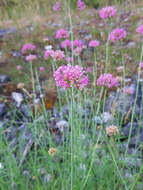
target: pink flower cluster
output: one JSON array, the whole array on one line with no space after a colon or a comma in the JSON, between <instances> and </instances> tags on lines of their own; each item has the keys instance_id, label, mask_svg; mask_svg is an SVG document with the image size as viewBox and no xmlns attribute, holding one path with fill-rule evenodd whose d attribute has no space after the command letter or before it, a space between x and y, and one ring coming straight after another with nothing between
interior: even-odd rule
<instances>
[{"instance_id":1,"label":"pink flower cluster","mask_svg":"<svg viewBox=\"0 0 143 190\"><path fill-rule=\"evenodd\" d=\"M117 134L119 132L117 126L112 125L107 127L106 128L106 132L107 136L113 136Z\"/></svg>"},{"instance_id":2,"label":"pink flower cluster","mask_svg":"<svg viewBox=\"0 0 143 190\"><path fill-rule=\"evenodd\" d=\"M31 55L26 56L25 60L28 62L31 61L35 60L37 57L38 56L34 55L30 54Z\"/></svg>"},{"instance_id":3,"label":"pink flower cluster","mask_svg":"<svg viewBox=\"0 0 143 190\"><path fill-rule=\"evenodd\" d=\"M77 65L73 66L69 64L67 65L60 66L56 71L55 70L54 76L56 83L57 86L60 87L64 88L65 89L72 87L76 87L80 89L80 90L87 86L88 84L88 75L87 77L83 68Z\"/></svg>"},{"instance_id":4,"label":"pink flower cluster","mask_svg":"<svg viewBox=\"0 0 143 190\"><path fill-rule=\"evenodd\" d=\"M143 62L140 63L140 68L143 69Z\"/></svg>"},{"instance_id":5,"label":"pink flower cluster","mask_svg":"<svg viewBox=\"0 0 143 190\"><path fill-rule=\"evenodd\" d=\"M53 7L53 11L59 11L61 7L61 6L60 2L56 2L56 3Z\"/></svg>"},{"instance_id":6,"label":"pink flower cluster","mask_svg":"<svg viewBox=\"0 0 143 190\"><path fill-rule=\"evenodd\" d=\"M81 11L85 9L86 7L83 1L82 0L78 0L77 3L77 7L79 11Z\"/></svg>"},{"instance_id":7,"label":"pink flower cluster","mask_svg":"<svg viewBox=\"0 0 143 190\"><path fill-rule=\"evenodd\" d=\"M47 50L46 52L45 50L44 58L47 59L50 57L52 57L55 61L59 61L64 59L65 57L65 55L63 51L59 50L53 51L55 50Z\"/></svg>"},{"instance_id":8,"label":"pink flower cluster","mask_svg":"<svg viewBox=\"0 0 143 190\"><path fill-rule=\"evenodd\" d=\"M141 33L139 34L143 35L143 24L139 26L136 30L136 32Z\"/></svg>"},{"instance_id":9,"label":"pink flower cluster","mask_svg":"<svg viewBox=\"0 0 143 190\"><path fill-rule=\"evenodd\" d=\"M109 40L112 42L115 42L120 40L126 37L126 31L122 28L117 28L115 29L111 32L109 36Z\"/></svg>"},{"instance_id":10,"label":"pink flower cluster","mask_svg":"<svg viewBox=\"0 0 143 190\"><path fill-rule=\"evenodd\" d=\"M88 44L88 46L94 48L100 45L99 41L95 40L91 40Z\"/></svg>"},{"instance_id":11,"label":"pink flower cluster","mask_svg":"<svg viewBox=\"0 0 143 190\"><path fill-rule=\"evenodd\" d=\"M64 39L69 38L69 32L67 30L63 29L59 29L56 33L56 38L59 39L63 39L66 38Z\"/></svg>"},{"instance_id":12,"label":"pink flower cluster","mask_svg":"<svg viewBox=\"0 0 143 190\"><path fill-rule=\"evenodd\" d=\"M101 9L99 13L100 17L103 19L107 19L115 16L115 15L117 11L117 9L113 6L108 6L106 7Z\"/></svg>"},{"instance_id":13,"label":"pink flower cluster","mask_svg":"<svg viewBox=\"0 0 143 190\"><path fill-rule=\"evenodd\" d=\"M97 82L97 86L104 86L109 88L116 87L118 86L118 82L116 78L111 74L110 73L106 73L102 75L98 78Z\"/></svg>"},{"instance_id":14,"label":"pink flower cluster","mask_svg":"<svg viewBox=\"0 0 143 190\"><path fill-rule=\"evenodd\" d=\"M64 50L64 48L72 49L72 42L69 40L67 39L61 42L61 46Z\"/></svg>"},{"instance_id":15,"label":"pink flower cluster","mask_svg":"<svg viewBox=\"0 0 143 190\"><path fill-rule=\"evenodd\" d=\"M35 48L35 45L28 43L24 45L23 46L21 50L21 51L24 55L25 52L26 54L28 50L32 51L35 50L36 46Z\"/></svg>"}]
</instances>

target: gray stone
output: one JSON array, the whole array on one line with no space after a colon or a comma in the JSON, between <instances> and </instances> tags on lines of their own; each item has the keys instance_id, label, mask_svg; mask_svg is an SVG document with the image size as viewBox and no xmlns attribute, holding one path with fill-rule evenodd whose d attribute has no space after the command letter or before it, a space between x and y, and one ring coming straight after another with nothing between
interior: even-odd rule
<instances>
[{"instance_id":1,"label":"gray stone","mask_svg":"<svg viewBox=\"0 0 143 190\"><path fill-rule=\"evenodd\" d=\"M0 74L0 83L6 83L10 81L10 78L6 75L2 74L4 75Z\"/></svg>"},{"instance_id":2,"label":"gray stone","mask_svg":"<svg viewBox=\"0 0 143 190\"><path fill-rule=\"evenodd\" d=\"M12 98L16 103L16 106L19 107L20 107L21 104L23 100L23 95L20 93L14 92L13 91L11 96Z\"/></svg>"},{"instance_id":3,"label":"gray stone","mask_svg":"<svg viewBox=\"0 0 143 190\"><path fill-rule=\"evenodd\" d=\"M131 129L131 136L136 135L138 131L142 130L138 127L138 124L134 122L134 123L131 124L131 123L126 124L122 129L122 132L121 132L123 136L124 136L128 137Z\"/></svg>"},{"instance_id":4,"label":"gray stone","mask_svg":"<svg viewBox=\"0 0 143 190\"><path fill-rule=\"evenodd\" d=\"M58 128L60 132L65 134L67 130L68 126L68 122L64 120L62 120L56 123L56 127Z\"/></svg>"}]
</instances>

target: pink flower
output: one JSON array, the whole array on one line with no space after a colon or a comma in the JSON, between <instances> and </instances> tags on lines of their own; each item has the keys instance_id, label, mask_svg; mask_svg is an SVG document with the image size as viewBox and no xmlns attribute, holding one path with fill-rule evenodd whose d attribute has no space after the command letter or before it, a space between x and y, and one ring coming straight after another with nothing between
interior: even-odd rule
<instances>
[{"instance_id":1,"label":"pink flower","mask_svg":"<svg viewBox=\"0 0 143 190\"><path fill-rule=\"evenodd\" d=\"M47 50L46 52L45 50L44 57L46 59L48 59L50 56L51 58L54 53L54 50Z\"/></svg>"},{"instance_id":2,"label":"pink flower","mask_svg":"<svg viewBox=\"0 0 143 190\"><path fill-rule=\"evenodd\" d=\"M44 67L40 67L39 69L40 71L44 71L46 69Z\"/></svg>"},{"instance_id":3,"label":"pink flower","mask_svg":"<svg viewBox=\"0 0 143 190\"><path fill-rule=\"evenodd\" d=\"M81 40L74 40L73 44L75 48L76 47L82 48L83 44Z\"/></svg>"},{"instance_id":4,"label":"pink flower","mask_svg":"<svg viewBox=\"0 0 143 190\"><path fill-rule=\"evenodd\" d=\"M85 9L86 7L83 1L82 0L78 0L77 3L77 7L79 11L81 11Z\"/></svg>"},{"instance_id":5,"label":"pink flower","mask_svg":"<svg viewBox=\"0 0 143 190\"><path fill-rule=\"evenodd\" d=\"M120 28L117 28L115 29L111 32L109 36L109 40L112 42L115 42L120 40L126 37L126 31L124 29Z\"/></svg>"},{"instance_id":6,"label":"pink flower","mask_svg":"<svg viewBox=\"0 0 143 190\"><path fill-rule=\"evenodd\" d=\"M69 32L67 30L63 29L59 29L56 33L56 38L58 39L69 38Z\"/></svg>"},{"instance_id":7,"label":"pink flower","mask_svg":"<svg viewBox=\"0 0 143 190\"><path fill-rule=\"evenodd\" d=\"M55 70L54 76L56 83L57 86L60 87L64 88L65 89L72 87L76 87L80 89L80 90L87 86L88 84L88 75L87 77L83 68L77 65L73 66L69 64L67 65L60 66L56 71Z\"/></svg>"},{"instance_id":8,"label":"pink flower","mask_svg":"<svg viewBox=\"0 0 143 190\"><path fill-rule=\"evenodd\" d=\"M35 60L37 57L38 56L34 55L30 54L31 55L26 56L25 60L28 62L31 61Z\"/></svg>"},{"instance_id":9,"label":"pink flower","mask_svg":"<svg viewBox=\"0 0 143 190\"><path fill-rule=\"evenodd\" d=\"M61 6L60 2L56 2L56 3L53 7L53 11L59 11L61 7Z\"/></svg>"},{"instance_id":10,"label":"pink flower","mask_svg":"<svg viewBox=\"0 0 143 190\"><path fill-rule=\"evenodd\" d=\"M72 62L72 57L66 57L65 59L68 63Z\"/></svg>"},{"instance_id":11,"label":"pink flower","mask_svg":"<svg viewBox=\"0 0 143 190\"><path fill-rule=\"evenodd\" d=\"M117 66L117 72L122 72L124 68L123 66L119 66L118 68Z\"/></svg>"},{"instance_id":12,"label":"pink flower","mask_svg":"<svg viewBox=\"0 0 143 190\"><path fill-rule=\"evenodd\" d=\"M76 56L80 55L81 51L82 53L82 48L80 47L76 47L74 50L74 55Z\"/></svg>"},{"instance_id":13,"label":"pink flower","mask_svg":"<svg viewBox=\"0 0 143 190\"><path fill-rule=\"evenodd\" d=\"M112 125L107 127L106 128L106 133L108 136L112 136L117 134L119 132L117 126Z\"/></svg>"},{"instance_id":14,"label":"pink flower","mask_svg":"<svg viewBox=\"0 0 143 190\"><path fill-rule=\"evenodd\" d=\"M91 40L88 44L88 46L94 48L98 46L99 46L100 42L99 44L99 41L95 40Z\"/></svg>"},{"instance_id":15,"label":"pink flower","mask_svg":"<svg viewBox=\"0 0 143 190\"><path fill-rule=\"evenodd\" d=\"M140 68L143 69L143 62L140 63Z\"/></svg>"},{"instance_id":16,"label":"pink flower","mask_svg":"<svg viewBox=\"0 0 143 190\"><path fill-rule=\"evenodd\" d=\"M113 6L108 6L106 7L101 9L99 13L100 17L103 19L107 19L115 16L115 15L117 11L117 9Z\"/></svg>"},{"instance_id":17,"label":"pink flower","mask_svg":"<svg viewBox=\"0 0 143 190\"><path fill-rule=\"evenodd\" d=\"M132 88L127 88L123 89L123 91L125 94L132 95L134 93L134 89Z\"/></svg>"},{"instance_id":18,"label":"pink flower","mask_svg":"<svg viewBox=\"0 0 143 190\"><path fill-rule=\"evenodd\" d=\"M139 34L143 35L143 24L139 26L136 30L136 32L141 33Z\"/></svg>"},{"instance_id":19,"label":"pink flower","mask_svg":"<svg viewBox=\"0 0 143 190\"><path fill-rule=\"evenodd\" d=\"M23 54L27 52L29 50L33 51L34 49L35 51L36 46L32 44L28 43L24 45L23 46L21 50L21 51Z\"/></svg>"},{"instance_id":20,"label":"pink flower","mask_svg":"<svg viewBox=\"0 0 143 190\"><path fill-rule=\"evenodd\" d=\"M18 65L17 68L18 72L19 71L22 69L21 65Z\"/></svg>"},{"instance_id":21,"label":"pink flower","mask_svg":"<svg viewBox=\"0 0 143 190\"><path fill-rule=\"evenodd\" d=\"M65 57L65 56L64 52L60 50L57 50L51 55L54 60L56 61L60 61L64 59Z\"/></svg>"},{"instance_id":22,"label":"pink flower","mask_svg":"<svg viewBox=\"0 0 143 190\"><path fill-rule=\"evenodd\" d=\"M106 73L102 75L98 78L97 82L97 86L104 86L109 88L116 87L118 86L118 82L116 78L111 74L110 73Z\"/></svg>"},{"instance_id":23,"label":"pink flower","mask_svg":"<svg viewBox=\"0 0 143 190\"><path fill-rule=\"evenodd\" d=\"M64 50L64 48L72 49L72 44L70 40L67 39L62 42L61 41L61 46Z\"/></svg>"}]
</instances>

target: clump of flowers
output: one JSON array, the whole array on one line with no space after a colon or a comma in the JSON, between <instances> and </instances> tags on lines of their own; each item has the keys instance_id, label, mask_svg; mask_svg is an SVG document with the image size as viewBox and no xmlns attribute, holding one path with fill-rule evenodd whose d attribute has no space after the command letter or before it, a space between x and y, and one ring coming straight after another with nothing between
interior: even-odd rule
<instances>
[{"instance_id":1,"label":"clump of flowers","mask_svg":"<svg viewBox=\"0 0 143 190\"><path fill-rule=\"evenodd\" d=\"M77 7L79 11L81 11L85 9L86 7L83 1L82 0L78 0L77 3Z\"/></svg>"},{"instance_id":2,"label":"clump of flowers","mask_svg":"<svg viewBox=\"0 0 143 190\"><path fill-rule=\"evenodd\" d=\"M63 29L59 29L56 33L56 38L59 39L64 39L69 38L69 32L67 30Z\"/></svg>"},{"instance_id":3,"label":"clump of flowers","mask_svg":"<svg viewBox=\"0 0 143 190\"><path fill-rule=\"evenodd\" d=\"M44 57L45 59L49 59L48 58L53 56L54 52L54 50L47 50L46 52L45 50Z\"/></svg>"},{"instance_id":4,"label":"clump of flowers","mask_svg":"<svg viewBox=\"0 0 143 190\"><path fill-rule=\"evenodd\" d=\"M124 88L123 91L125 94L132 95L134 93L134 89L132 88Z\"/></svg>"},{"instance_id":5,"label":"clump of flowers","mask_svg":"<svg viewBox=\"0 0 143 190\"><path fill-rule=\"evenodd\" d=\"M80 47L76 47L74 50L74 55L76 56L80 55L81 51L82 53L82 48Z\"/></svg>"},{"instance_id":6,"label":"clump of flowers","mask_svg":"<svg viewBox=\"0 0 143 190\"><path fill-rule=\"evenodd\" d=\"M28 62L31 61L35 60L37 57L38 56L34 55L30 54L31 55L26 56L25 60Z\"/></svg>"},{"instance_id":7,"label":"clump of flowers","mask_svg":"<svg viewBox=\"0 0 143 190\"><path fill-rule=\"evenodd\" d=\"M99 13L100 17L103 19L107 19L115 16L115 15L117 11L117 9L113 6L108 6L106 7L101 9Z\"/></svg>"},{"instance_id":8,"label":"clump of flowers","mask_svg":"<svg viewBox=\"0 0 143 190\"><path fill-rule=\"evenodd\" d=\"M54 12L55 11L59 11L61 7L61 6L60 2L56 2L56 3L53 7Z\"/></svg>"},{"instance_id":9,"label":"clump of flowers","mask_svg":"<svg viewBox=\"0 0 143 190\"><path fill-rule=\"evenodd\" d=\"M107 127L106 128L106 134L109 136L113 136L117 134L118 133L118 129L117 126L112 125Z\"/></svg>"},{"instance_id":10,"label":"clump of flowers","mask_svg":"<svg viewBox=\"0 0 143 190\"><path fill-rule=\"evenodd\" d=\"M91 40L88 44L89 47L95 48L100 45L99 41L95 40Z\"/></svg>"},{"instance_id":11,"label":"clump of flowers","mask_svg":"<svg viewBox=\"0 0 143 190\"><path fill-rule=\"evenodd\" d=\"M126 37L126 31L122 28L117 28L115 29L111 32L109 36L109 40L112 42L115 42L120 40Z\"/></svg>"},{"instance_id":12,"label":"clump of flowers","mask_svg":"<svg viewBox=\"0 0 143 190\"><path fill-rule=\"evenodd\" d=\"M70 40L67 39L61 42L61 46L64 50L64 48L72 49L72 44Z\"/></svg>"},{"instance_id":13,"label":"clump of flowers","mask_svg":"<svg viewBox=\"0 0 143 190\"><path fill-rule=\"evenodd\" d=\"M102 75L98 78L97 83L98 86L104 86L108 88L117 87L118 86L118 82L116 78L111 74L110 73L106 73Z\"/></svg>"},{"instance_id":14,"label":"clump of flowers","mask_svg":"<svg viewBox=\"0 0 143 190\"><path fill-rule=\"evenodd\" d=\"M66 63L71 63L72 61L72 57L67 57L64 59L68 62Z\"/></svg>"},{"instance_id":15,"label":"clump of flowers","mask_svg":"<svg viewBox=\"0 0 143 190\"><path fill-rule=\"evenodd\" d=\"M45 67L40 67L39 69L40 71L44 71L45 69Z\"/></svg>"},{"instance_id":16,"label":"clump of flowers","mask_svg":"<svg viewBox=\"0 0 143 190\"><path fill-rule=\"evenodd\" d=\"M17 69L19 72L22 68L22 66L20 65L19 66L18 64Z\"/></svg>"},{"instance_id":17,"label":"clump of flowers","mask_svg":"<svg viewBox=\"0 0 143 190\"><path fill-rule=\"evenodd\" d=\"M81 67L77 65L73 66L69 64L67 65L60 66L56 71L55 70L54 76L56 83L57 86L60 87L64 88L65 89L72 87L76 87L81 90L88 85L88 77L85 73L84 69Z\"/></svg>"},{"instance_id":18,"label":"clump of flowers","mask_svg":"<svg viewBox=\"0 0 143 190\"><path fill-rule=\"evenodd\" d=\"M139 34L143 35L143 24L139 26L136 30L136 32L141 33Z\"/></svg>"},{"instance_id":19,"label":"clump of flowers","mask_svg":"<svg viewBox=\"0 0 143 190\"><path fill-rule=\"evenodd\" d=\"M21 51L23 54L28 52L27 51L31 50L29 51L31 51L35 50L36 46L32 44L28 43L24 45L23 46L21 50Z\"/></svg>"}]
</instances>

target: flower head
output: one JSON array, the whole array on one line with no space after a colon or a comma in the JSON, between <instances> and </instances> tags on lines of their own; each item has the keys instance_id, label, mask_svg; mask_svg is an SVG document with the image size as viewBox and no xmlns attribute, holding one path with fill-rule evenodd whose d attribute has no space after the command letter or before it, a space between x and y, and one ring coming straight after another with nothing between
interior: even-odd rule
<instances>
[{"instance_id":1,"label":"flower head","mask_svg":"<svg viewBox=\"0 0 143 190\"><path fill-rule=\"evenodd\" d=\"M52 56L52 58L56 61L60 61L64 59L65 57L64 51L58 50L57 50L53 52L51 56Z\"/></svg>"},{"instance_id":2,"label":"flower head","mask_svg":"<svg viewBox=\"0 0 143 190\"><path fill-rule=\"evenodd\" d=\"M108 136L112 136L117 134L118 133L118 129L117 126L112 125L108 127L106 127L106 133Z\"/></svg>"},{"instance_id":3,"label":"flower head","mask_svg":"<svg viewBox=\"0 0 143 190\"><path fill-rule=\"evenodd\" d=\"M98 46L99 46L100 42L99 44L99 41L95 40L91 40L88 44L88 46L94 48Z\"/></svg>"},{"instance_id":4,"label":"flower head","mask_svg":"<svg viewBox=\"0 0 143 190\"><path fill-rule=\"evenodd\" d=\"M80 55L81 51L82 53L82 48L80 47L76 47L74 50L74 55L76 56Z\"/></svg>"},{"instance_id":5,"label":"flower head","mask_svg":"<svg viewBox=\"0 0 143 190\"><path fill-rule=\"evenodd\" d=\"M67 39L61 42L61 46L64 50L64 48L72 49L72 44L70 40Z\"/></svg>"},{"instance_id":6,"label":"flower head","mask_svg":"<svg viewBox=\"0 0 143 190\"><path fill-rule=\"evenodd\" d=\"M46 59L48 59L50 56L51 58L54 53L54 50L47 50L46 52L45 50L44 57Z\"/></svg>"},{"instance_id":7,"label":"flower head","mask_svg":"<svg viewBox=\"0 0 143 190\"><path fill-rule=\"evenodd\" d=\"M48 152L50 154L48 155L54 156L56 154L57 150L58 149L52 148L50 148Z\"/></svg>"},{"instance_id":8,"label":"flower head","mask_svg":"<svg viewBox=\"0 0 143 190\"><path fill-rule=\"evenodd\" d=\"M115 15L117 11L117 9L113 6L108 6L106 7L101 9L99 13L100 17L103 19L107 19L115 16Z\"/></svg>"},{"instance_id":9,"label":"flower head","mask_svg":"<svg viewBox=\"0 0 143 190\"><path fill-rule=\"evenodd\" d=\"M56 2L56 3L53 7L53 11L59 11L61 7L61 6L60 2Z\"/></svg>"},{"instance_id":10,"label":"flower head","mask_svg":"<svg viewBox=\"0 0 143 190\"><path fill-rule=\"evenodd\" d=\"M77 7L79 11L81 11L85 9L86 7L83 1L82 0L78 0L77 3Z\"/></svg>"},{"instance_id":11,"label":"flower head","mask_svg":"<svg viewBox=\"0 0 143 190\"><path fill-rule=\"evenodd\" d=\"M115 29L111 32L109 36L109 40L112 42L115 42L120 40L126 37L126 31L122 28L117 28Z\"/></svg>"},{"instance_id":12,"label":"flower head","mask_svg":"<svg viewBox=\"0 0 143 190\"><path fill-rule=\"evenodd\" d=\"M139 34L143 35L143 24L139 26L136 30L136 32L141 33Z\"/></svg>"},{"instance_id":13,"label":"flower head","mask_svg":"<svg viewBox=\"0 0 143 190\"><path fill-rule=\"evenodd\" d=\"M38 56L34 55L30 54L31 55L26 56L25 60L28 62L31 61L35 60L37 57Z\"/></svg>"},{"instance_id":14,"label":"flower head","mask_svg":"<svg viewBox=\"0 0 143 190\"><path fill-rule=\"evenodd\" d=\"M21 50L21 51L23 54L28 52L27 51L31 50L29 51L31 51L35 50L36 46L32 44L28 43L24 45L23 46Z\"/></svg>"},{"instance_id":15,"label":"flower head","mask_svg":"<svg viewBox=\"0 0 143 190\"><path fill-rule=\"evenodd\" d=\"M72 86L75 87L79 88L80 90L84 88L84 87L88 85L88 75L87 77L83 68L77 65L73 66L69 64L68 65L64 65L59 67L55 72L54 75L56 83L56 85L65 89L72 87Z\"/></svg>"},{"instance_id":16,"label":"flower head","mask_svg":"<svg viewBox=\"0 0 143 190\"><path fill-rule=\"evenodd\" d=\"M75 48L76 47L82 48L83 46L83 44L81 40L74 40L73 44Z\"/></svg>"},{"instance_id":17,"label":"flower head","mask_svg":"<svg viewBox=\"0 0 143 190\"><path fill-rule=\"evenodd\" d=\"M98 78L97 83L98 86L104 86L109 88L116 87L118 86L118 82L116 78L111 74L110 73L106 73L102 75Z\"/></svg>"},{"instance_id":18,"label":"flower head","mask_svg":"<svg viewBox=\"0 0 143 190\"><path fill-rule=\"evenodd\" d=\"M68 63L72 62L72 57L66 57L65 59Z\"/></svg>"},{"instance_id":19,"label":"flower head","mask_svg":"<svg viewBox=\"0 0 143 190\"><path fill-rule=\"evenodd\" d=\"M63 29L59 29L56 33L56 38L58 39L69 38L69 32L67 30Z\"/></svg>"},{"instance_id":20,"label":"flower head","mask_svg":"<svg viewBox=\"0 0 143 190\"><path fill-rule=\"evenodd\" d=\"M143 69L143 62L140 63L140 68Z\"/></svg>"},{"instance_id":21,"label":"flower head","mask_svg":"<svg viewBox=\"0 0 143 190\"><path fill-rule=\"evenodd\" d=\"M39 69L40 71L44 71L45 69L45 67L40 67Z\"/></svg>"},{"instance_id":22,"label":"flower head","mask_svg":"<svg viewBox=\"0 0 143 190\"><path fill-rule=\"evenodd\" d=\"M18 64L17 69L19 72L22 68L22 66L20 65L19 66Z\"/></svg>"},{"instance_id":23,"label":"flower head","mask_svg":"<svg viewBox=\"0 0 143 190\"><path fill-rule=\"evenodd\" d=\"M125 94L132 95L134 93L134 89L130 87L131 88L127 87L129 88L124 88L123 91Z\"/></svg>"}]
</instances>

